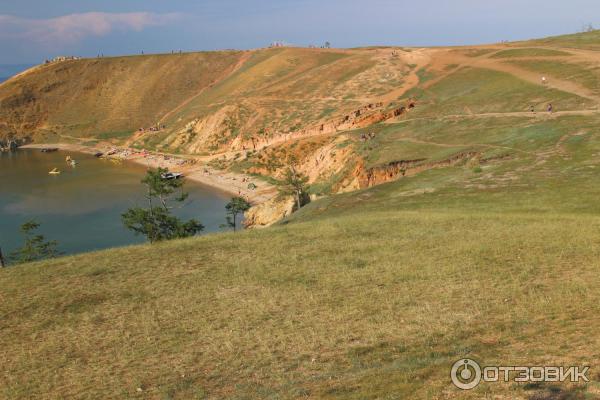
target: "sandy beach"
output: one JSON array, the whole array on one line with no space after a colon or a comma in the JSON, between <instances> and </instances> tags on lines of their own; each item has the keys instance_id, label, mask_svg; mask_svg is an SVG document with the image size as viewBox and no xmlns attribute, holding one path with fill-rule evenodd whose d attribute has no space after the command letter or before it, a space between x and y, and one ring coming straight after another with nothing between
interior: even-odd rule
<instances>
[{"instance_id":1,"label":"sandy beach","mask_svg":"<svg viewBox=\"0 0 600 400\"><path fill-rule=\"evenodd\" d=\"M173 155L106 145L88 146L78 144L62 143L53 144L31 144L20 147L30 149L57 148L61 150L90 154L103 153L106 157L140 164L152 168L167 168L172 172L182 172L186 178L236 196L241 196L245 198L254 206L272 199L277 193L277 188L263 181L251 176L219 170L209 166L200 157L186 156L185 158Z\"/></svg>"}]
</instances>

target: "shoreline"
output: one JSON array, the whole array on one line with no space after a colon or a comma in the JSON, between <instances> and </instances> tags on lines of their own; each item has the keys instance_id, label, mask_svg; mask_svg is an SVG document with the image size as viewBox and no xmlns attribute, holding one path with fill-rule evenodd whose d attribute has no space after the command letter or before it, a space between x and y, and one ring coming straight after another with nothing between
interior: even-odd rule
<instances>
[{"instance_id":1,"label":"shoreline","mask_svg":"<svg viewBox=\"0 0 600 400\"><path fill-rule=\"evenodd\" d=\"M253 207L272 199L277 193L277 189L273 186L254 177L242 174L219 170L209 166L198 158L191 156L184 157L156 152L139 150L108 145L88 146L78 144L60 143L48 143L46 144L30 144L21 146L18 148L27 149L58 148L59 150L77 152L86 154L105 153L114 151L115 153L105 157L131 162L151 168L156 168L160 167L167 168L172 172L182 172L187 179L235 196L241 196L247 199ZM247 187L253 183L257 188L253 190Z\"/></svg>"}]
</instances>

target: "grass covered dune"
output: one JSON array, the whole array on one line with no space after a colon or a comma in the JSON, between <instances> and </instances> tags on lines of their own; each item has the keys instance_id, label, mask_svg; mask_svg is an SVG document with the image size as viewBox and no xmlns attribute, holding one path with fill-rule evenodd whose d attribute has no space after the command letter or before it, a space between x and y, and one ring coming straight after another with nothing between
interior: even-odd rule
<instances>
[{"instance_id":1,"label":"grass covered dune","mask_svg":"<svg viewBox=\"0 0 600 400\"><path fill-rule=\"evenodd\" d=\"M477 214L396 211L354 214L280 226L268 230L216 235L149 246L137 246L70 257L0 271L0 398L146 398L169 399L263 398L272 399L303 398L375 399L432 398L570 399L593 398L599 392L600 354L600 221L597 217L526 214ZM450 384L449 374L452 363L466 355L486 365L591 365L590 383L585 386L483 384L473 391L460 392Z\"/></svg>"}]
</instances>

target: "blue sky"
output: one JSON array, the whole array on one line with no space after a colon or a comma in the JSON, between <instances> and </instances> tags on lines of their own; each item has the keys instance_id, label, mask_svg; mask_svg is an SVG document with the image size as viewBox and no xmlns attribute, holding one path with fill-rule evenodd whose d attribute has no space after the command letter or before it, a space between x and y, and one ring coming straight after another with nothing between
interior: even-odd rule
<instances>
[{"instance_id":1,"label":"blue sky","mask_svg":"<svg viewBox=\"0 0 600 400\"><path fill-rule=\"evenodd\" d=\"M0 64L40 62L56 55L94 56L100 52L109 55L160 52L182 49L186 51L231 48L247 49L265 46L275 40L297 45L320 44L329 40L335 47L350 47L372 45L403 45L412 46L473 44L531 38L578 31L585 24L591 23L600 26L600 2L596 0L571 0L564 2L548 0L251 0L20 0L0 0Z\"/></svg>"}]
</instances>

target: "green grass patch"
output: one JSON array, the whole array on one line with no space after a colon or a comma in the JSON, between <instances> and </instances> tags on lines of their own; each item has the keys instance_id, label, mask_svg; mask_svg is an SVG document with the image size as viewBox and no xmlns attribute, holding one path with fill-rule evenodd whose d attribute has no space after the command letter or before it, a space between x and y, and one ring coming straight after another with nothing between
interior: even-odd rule
<instances>
[{"instance_id":1,"label":"green grass patch","mask_svg":"<svg viewBox=\"0 0 600 400\"><path fill-rule=\"evenodd\" d=\"M484 69L466 68L458 71L435 84L423 93L419 100L423 104L415 110L413 115L422 116L490 113L527 111L530 104L542 104L553 103L560 110L574 110L591 105L590 101L571 94L533 84L519 79L509 74Z\"/></svg>"},{"instance_id":2,"label":"green grass patch","mask_svg":"<svg viewBox=\"0 0 600 400\"><path fill-rule=\"evenodd\" d=\"M541 48L519 48L517 49L503 50L492 55L491 58L516 58L539 57L559 57L571 56L571 54L567 52L558 50Z\"/></svg>"},{"instance_id":3,"label":"green grass patch","mask_svg":"<svg viewBox=\"0 0 600 400\"><path fill-rule=\"evenodd\" d=\"M134 133L131 131L119 131L115 132L104 132L92 135L96 138L99 140L122 139L124 139L129 137Z\"/></svg>"},{"instance_id":4,"label":"green grass patch","mask_svg":"<svg viewBox=\"0 0 600 400\"><path fill-rule=\"evenodd\" d=\"M551 78L553 77L564 80L575 82L595 92L600 92L600 68L588 64L580 63L574 63L554 61L526 60L517 60L510 63L525 69L538 72Z\"/></svg>"},{"instance_id":5,"label":"green grass patch","mask_svg":"<svg viewBox=\"0 0 600 400\"><path fill-rule=\"evenodd\" d=\"M600 30L595 30L590 32L570 34L545 38L528 42L535 45L547 45L559 47L589 49L595 50L600 49Z\"/></svg>"}]
</instances>

